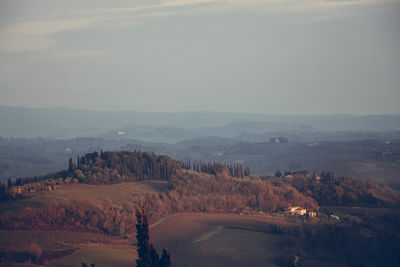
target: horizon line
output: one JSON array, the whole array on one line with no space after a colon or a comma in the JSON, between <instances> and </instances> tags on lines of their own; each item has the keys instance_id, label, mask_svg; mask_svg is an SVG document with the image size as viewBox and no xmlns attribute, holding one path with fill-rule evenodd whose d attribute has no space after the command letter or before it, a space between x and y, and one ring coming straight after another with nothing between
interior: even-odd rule
<instances>
[{"instance_id":1,"label":"horizon line","mask_svg":"<svg viewBox=\"0 0 400 267\"><path fill-rule=\"evenodd\" d=\"M74 111L97 112L124 113L134 112L135 113L158 113L160 114L165 113L169 114L188 113L210 113L246 115L251 115L274 116L385 116L399 116L400 112L398 113L329 113L325 114L317 113L305 113L297 114L289 113L285 114L281 113L272 113L250 112L221 111L211 110L191 110L169 111L151 111L129 110L120 110L100 109L96 109L72 107L61 106L49 107L25 106L16 106L12 105L0 104L0 107L11 108L27 109L36 110L61 110Z\"/></svg>"}]
</instances>

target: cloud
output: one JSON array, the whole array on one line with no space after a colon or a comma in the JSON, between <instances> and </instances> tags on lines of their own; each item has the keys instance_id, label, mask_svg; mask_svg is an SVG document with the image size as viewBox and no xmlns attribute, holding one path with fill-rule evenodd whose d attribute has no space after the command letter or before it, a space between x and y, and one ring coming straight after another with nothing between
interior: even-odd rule
<instances>
[{"instance_id":1,"label":"cloud","mask_svg":"<svg viewBox=\"0 0 400 267\"><path fill-rule=\"evenodd\" d=\"M42 50L54 44L55 42L54 40L44 37L39 37L19 35L8 34L0 33L0 52L8 52L29 51L33 51Z\"/></svg>"},{"instance_id":2,"label":"cloud","mask_svg":"<svg viewBox=\"0 0 400 267\"><path fill-rule=\"evenodd\" d=\"M71 13L74 18L52 19L40 18L11 25L0 31L0 52L10 52L33 51L44 50L54 45L57 41L50 35L60 32L71 30L77 30L87 28L96 24L96 26L115 27L139 25L135 20L146 17L156 17L176 15L182 13L175 10L162 11L163 9L216 2L212 0L172 0L163 2L160 4L148 4L137 6L130 6L118 8L82 9L73 9ZM134 17L126 17L120 13L128 13L128 15L133 12L139 13ZM63 54L71 54L69 50ZM110 19L114 21L110 24Z\"/></svg>"},{"instance_id":3,"label":"cloud","mask_svg":"<svg viewBox=\"0 0 400 267\"><path fill-rule=\"evenodd\" d=\"M125 6L106 8L72 8L60 18L47 18L42 17L12 25L0 31L0 52L36 51L40 50L44 50L55 45L56 41L52 35L59 32L82 29L91 27L106 28L115 28L127 26L136 26L141 24L141 19L174 16L181 14L200 14L210 12L223 12L244 10L259 13L277 13L286 12L290 13L297 12L316 12L313 15L307 18L307 22L311 23L342 16L344 14L334 13L338 10L346 8L349 6L358 6L378 4L386 4L399 3L400 0L281 0L168 0L159 2L145 1L144 4L130 4ZM69 17L65 17L67 13Z\"/></svg>"},{"instance_id":4,"label":"cloud","mask_svg":"<svg viewBox=\"0 0 400 267\"><path fill-rule=\"evenodd\" d=\"M91 23L91 21L87 19L59 19L57 20L29 21L21 23L15 24L0 31L0 51L6 52L27 51L33 51L46 49L56 42L52 39L50 35L56 33L68 30L82 29L88 27Z\"/></svg>"},{"instance_id":5,"label":"cloud","mask_svg":"<svg viewBox=\"0 0 400 267\"><path fill-rule=\"evenodd\" d=\"M112 13L135 12L153 12L158 9L166 9L182 7L186 7L206 4L223 2L224 1L208 0L170 0L159 3L155 4L147 4L140 6L129 6L113 8L100 8L91 11L97 13Z\"/></svg>"},{"instance_id":6,"label":"cloud","mask_svg":"<svg viewBox=\"0 0 400 267\"><path fill-rule=\"evenodd\" d=\"M68 58L66 57L95 57L102 56L108 53L105 52L107 51L99 50L65 50L63 51L56 51L49 53L53 56L58 57Z\"/></svg>"}]
</instances>

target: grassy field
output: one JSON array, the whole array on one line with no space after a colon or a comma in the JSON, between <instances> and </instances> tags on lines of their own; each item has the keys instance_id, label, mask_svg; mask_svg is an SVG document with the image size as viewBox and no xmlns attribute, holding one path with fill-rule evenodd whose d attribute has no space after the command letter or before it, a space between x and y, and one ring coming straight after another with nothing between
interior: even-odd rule
<instances>
[{"instance_id":1,"label":"grassy field","mask_svg":"<svg viewBox=\"0 0 400 267\"><path fill-rule=\"evenodd\" d=\"M71 255L59 259L52 262L52 265L58 267L80 267L82 262L89 264L94 263L96 267L120 267L135 266L135 263L137 256L136 248L131 246L132 247L122 247L118 248L112 247L106 247L84 248L78 250Z\"/></svg>"},{"instance_id":2,"label":"grassy field","mask_svg":"<svg viewBox=\"0 0 400 267\"><path fill-rule=\"evenodd\" d=\"M184 266L233 266L276 266L274 260L279 254L279 249L282 239L281 235L272 233L271 229L271 225L278 224L282 226L296 224L295 220L289 218L265 216L255 216L228 214L186 213L181 213L170 216L151 226L151 237L156 246L159 250L165 247L169 248L171 252L173 265L177 267Z\"/></svg>"},{"instance_id":3,"label":"grassy field","mask_svg":"<svg viewBox=\"0 0 400 267\"><path fill-rule=\"evenodd\" d=\"M37 243L42 249L44 254L49 251L52 255L65 253L67 256L62 257L58 256L48 259L50 266L75 266L80 267L82 262L89 263L96 263L96 267L117 266L132 266L137 256L136 247L132 246L133 240L125 239L120 237L102 234L87 233L81 232L53 231L10 231L0 230L0 251L21 252L28 251L30 243Z\"/></svg>"},{"instance_id":4,"label":"grassy field","mask_svg":"<svg viewBox=\"0 0 400 267\"><path fill-rule=\"evenodd\" d=\"M211 266L275 266L274 259L279 256L282 235L272 233L273 225L290 226L298 223L295 218L252 215L193 213L181 213L166 217L151 225L150 231L152 240L160 252L165 246L171 251L173 266ZM110 235L79 232L53 231L12 231L0 230L0 251L24 252L28 250L29 244L34 243L38 244L44 252L49 252L53 253L69 251L67 256L48 258L50 265L59 267L70 266L79 266L83 262L90 264L95 262L97 267L110 266L133 266L137 255L135 245L135 235L130 235L127 239ZM28 206L35 207L56 200L61 202L82 199L95 203L112 203L116 205L120 205L127 201L134 202L142 195L149 192L162 192L166 190L168 183L156 181L149 181L110 185L88 185L82 184L61 186L54 192L38 192L33 194L27 199L20 201L2 204L1 210L17 210Z\"/></svg>"},{"instance_id":5,"label":"grassy field","mask_svg":"<svg viewBox=\"0 0 400 267\"><path fill-rule=\"evenodd\" d=\"M282 240L282 236L271 232L271 225L288 226L298 224L294 218L224 214L190 213L181 213L166 217L152 225L150 231L152 240L160 252L165 247L170 249L174 266L233 266L275 266L274 259L279 256L279 250ZM131 236L127 239L109 235L78 232L50 231L10 231L0 230L0 251L28 251L29 243L36 243L45 251L72 251L66 256L49 259L50 266L64 267L69 266L79 266L83 262L90 264L95 262L97 267L114 266L133 266L137 256L136 247L132 245L135 241L135 235ZM19 264L18 266L31 266L29 265Z\"/></svg>"},{"instance_id":6,"label":"grassy field","mask_svg":"<svg viewBox=\"0 0 400 267\"><path fill-rule=\"evenodd\" d=\"M116 205L121 205L125 202L135 202L143 195L150 192L163 192L167 190L167 182L163 181L145 181L141 182L133 182L109 185L96 185L80 184L64 185L58 186L56 191L50 192L38 192L27 194L28 199L12 202L4 202L0 203L0 214L10 210L17 211L27 207L39 207L43 205L43 203L49 203L54 200L62 202L65 201L78 200L82 200L90 202L94 204L101 203L112 203Z\"/></svg>"},{"instance_id":7,"label":"grassy field","mask_svg":"<svg viewBox=\"0 0 400 267\"><path fill-rule=\"evenodd\" d=\"M356 207L334 206L321 206L324 208L339 216L356 216L362 218L367 218L370 216L375 216L394 215L400 215L400 210L396 208L376 208L360 207Z\"/></svg>"},{"instance_id":8,"label":"grassy field","mask_svg":"<svg viewBox=\"0 0 400 267\"><path fill-rule=\"evenodd\" d=\"M110 235L80 232L60 231L27 231L5 230L0 230L0 250L19 251L27 251L30 243L36 243L41 247L43 251L48 250L60 250L92 246L122 246L130 244L128 240L125 240L119 237Z\"/></svg>"}]
</instances>

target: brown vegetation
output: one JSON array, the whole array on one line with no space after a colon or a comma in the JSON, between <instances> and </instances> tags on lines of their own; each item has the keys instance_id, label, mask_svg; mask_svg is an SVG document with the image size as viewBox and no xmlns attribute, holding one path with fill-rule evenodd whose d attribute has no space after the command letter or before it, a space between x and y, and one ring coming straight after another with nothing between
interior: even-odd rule
<instances>
[{"instance_id":1,"label":"brown vegetation","mask_svg":"<svg viewBox=\"0 0 400 267\"><path fill-rule=\"evenodd\" d=\"M152 222L171 214L185 212L253 214L276 212L290 206L298 206L313 211L319 210L319 205L353 205L370 207L391 206L398 207L400 200L399 193L373 182L356 180L350 178L336 177L331 173L323 173L319 176L303 171L272 177L254 177L234 178L231 174L241 177L245 174L237 164L230 167L219 163L196 165L194 171L167 157L147 153L123 152L90 153L78 159L79 164L75 165L71 159L69 170L47 176L46 180L19 181L18 185L2 186L3 193L16 191L16 196L28 194L41 186L50 190L63 183L83 183L95 185L75 185L67 187L82 187L81 191L72 197L64 199L58 192L37 194L59 196L59 201L53 201L38 207L26 207L21 210L10 210L0 216L0 229L49 230L63 230L102 233L122 236L135 232L135 205L141 206ZM282 259L282 264L312 260L324 260L314 255L311 248L316 246L332 252L327 257L327 261L345 265L365 264L364 261L353 262L350 255L360 253L359 247L365 242L367 250L378 254L369 260L377 264L385 255L392 255L397 249L386 248L388 253L374 246L373 242L380 244L384 242L398 248L399 232L395 225L397 221L391 221L384 230L375 228L393 220L388 218L371 225L367 223L359 224L341 218L334 222L328 220L316 228L289 227L284 229L278 226L270 227L273 233L284 233L288 238L288 251L289 259ZM105 193L100 188L113 187L113 184L131 181L141 181L155 179L162 183L161 190L141 190L121 192L118 202L104 201L104 196L96 196L100 201L92 202L84 198L86 193L90 195L83 186L96 188L96 192ZM37 261L40 257L38 249L32 247L28 257L33 261ZM120 197L127 193L129 203L123 204ZM349 248L342 249L347 243ZM330 248L333 244L339 248Z\"/></svg>"},{"instance_id":2,"label":"brown vegetation","mask_svg":"<svg viewBox=\"0 0 400 267\"><path fill-rule=\"evenodd\" d=\"M170 186L171 190L165 193L157 194L146 194L141 202L151 220L178 212L184 212L188 211L193 212L230 213L239 213L248 208L255 211L273 212L279 209L283 208L296 204L311 210L318 210L318 204L312 198L304 196L295 189L289 185L275 186L268 181L254 181L247 179L232 178L226 173L215 176L197 172L184 170L181 174L171 179Z\"/></svg>"},{"instance_id":3,"label":"brown vegetation","mask_svg":"<svg viewBox=\"0 0 400 267\"><path fill-rule=\"evenodd\" d=\"M192 171L182 170L169 180L169 191L162 193L146 193L139 202L152 221L172 213L183 212L239 213L248 209L255 211L271 212L295 204L313 210L318 209L318 205L312 198L303 196L294 188L288 185L280 186L275 186L268 181L254 181L247 179L231 178L227 172L216 176ZM110 204L91 203L87 200L82 199L69 202L60 202L54 201L39 208L28 207L17 213L10 211L0 216L0 229L33 229L40 230L53 229L96 232L102 232L117 235L122 235L134 232L134 203L124 205L117 207Z\"/></svg>"},{"instance_id":4,"label":"brown vegetation","mask_svg":"<svg viewBox=\"0 0 400 267\"><path fill-rule=\"evenodd\" d=\"M370 180L357 180L352 178L340 177L336 177L333 173L327 172L320 173L320 176L303 171L304 172L295 173L295 179L286 179L285 183L289 184L305 195L313 198L321 205L341 205L374 206L398 206L400 202L400 193L388 187L381 185L374 181Z\"/></svg>"},{"instance_id":5,"label":"brown vegetation","mask_svg":"<svg viewBox=\"0 0 400 267\"><path fill-rule=\"evenodd\" d=\"M120 207L101 205L94 206L85 201L76 201L69 203L59 203L55 201L45 206L38 208L32 208L28 207L18 213L8 212L0 216L0 228L14 230L18 229L31 230L67 230L106 233L116 235L121 235L134 232L135 218L134 219L135 209L133 204L127 204Z\"/></svg>"}]
</instances>

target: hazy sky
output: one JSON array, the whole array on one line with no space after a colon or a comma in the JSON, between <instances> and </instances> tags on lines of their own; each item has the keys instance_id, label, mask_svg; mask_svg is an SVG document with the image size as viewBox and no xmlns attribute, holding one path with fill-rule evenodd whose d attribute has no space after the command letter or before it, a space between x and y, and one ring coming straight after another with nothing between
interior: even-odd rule
<instances>
[{"instance_id":1,"label":"hazy sky","mask_svg":"<svg viewBox=\"0 0 400 267\"><path fill-rule=\"evenodd\" d=\"M0 0L0 105L39 107L66 107L105 110L170 111L198 111L202 110L283 114L372 113L400 113L400 0L189 0L83 1L79 0L57 1L52 0L36 1Z\"/></svg>"}]
</instances>

